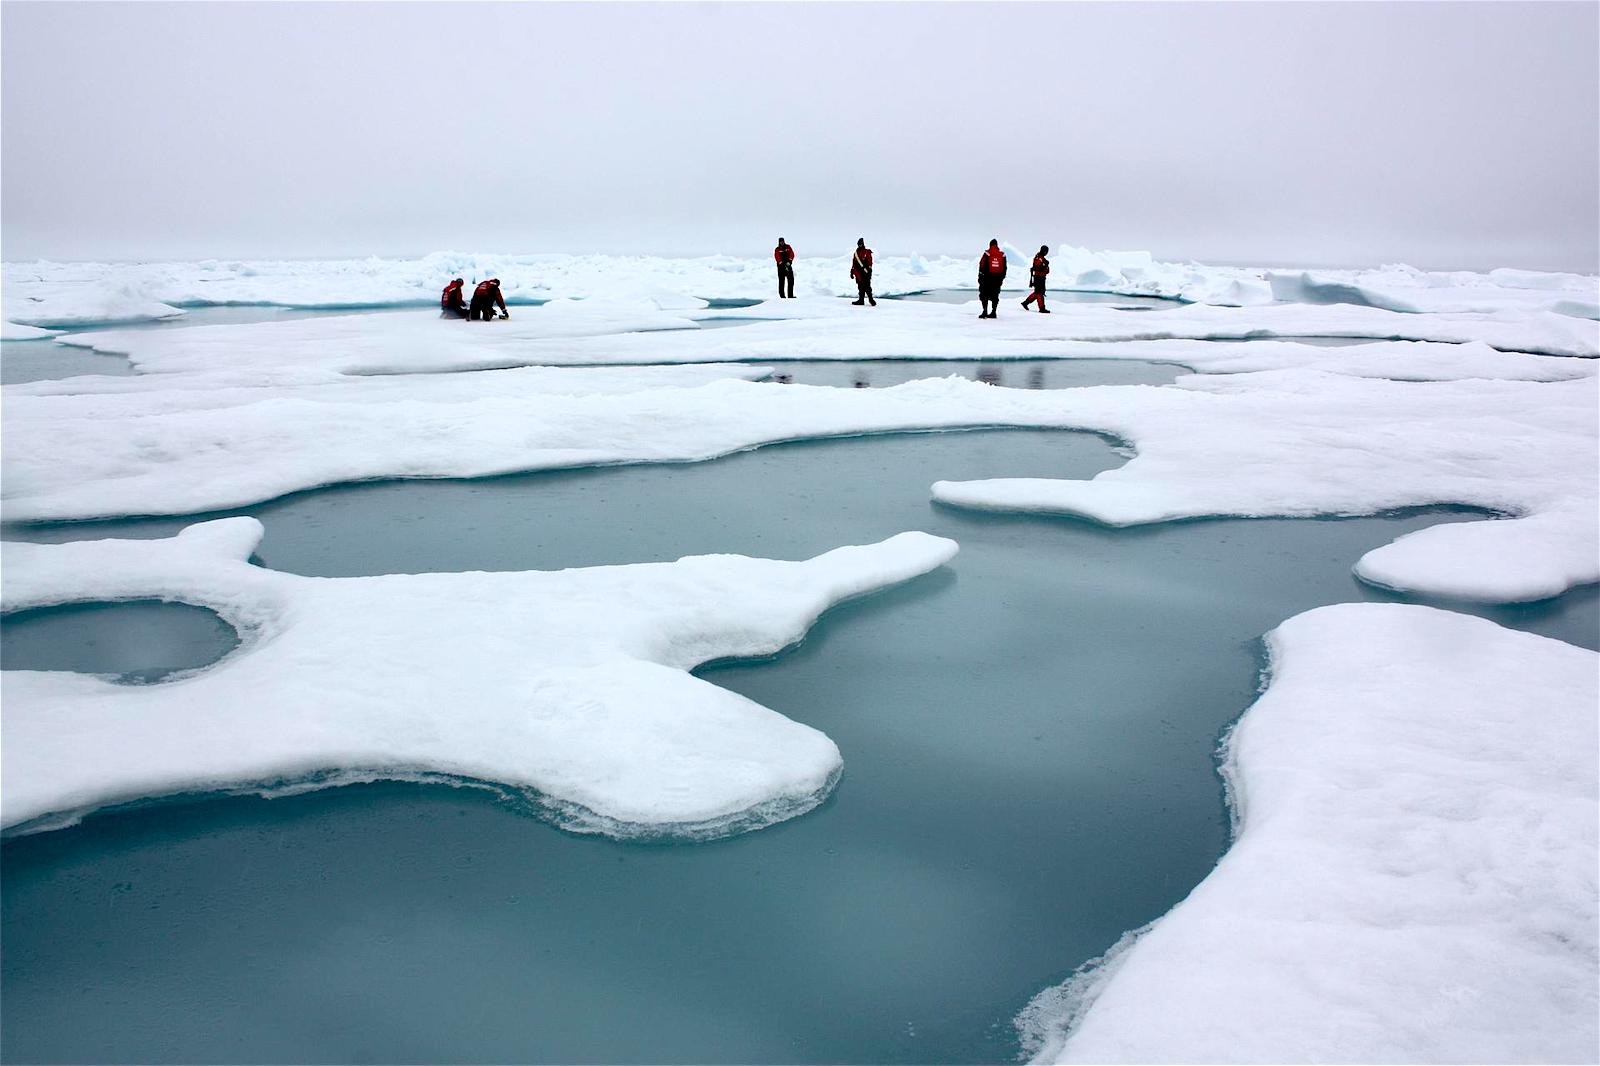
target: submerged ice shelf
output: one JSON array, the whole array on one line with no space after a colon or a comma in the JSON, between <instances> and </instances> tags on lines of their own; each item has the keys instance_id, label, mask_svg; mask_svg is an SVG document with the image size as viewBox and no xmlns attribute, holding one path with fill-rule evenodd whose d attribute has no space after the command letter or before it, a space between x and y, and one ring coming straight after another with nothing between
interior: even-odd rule
<instances>
[{"instance_id":1,"label":"submerged ice shelf","mask_svg":"<svg viewBox=\"0 0 1600 1066\"><path fill-rule=\"evenodd\" d=\"M195 525L171 539L8 546L3 601L7 610L75 601L160 598L213 608L244 635L244 646L224 663L179 683L131 688L80 675L7 670L3 799L8 828L141 797L197 791L280 787L327 778L437 776L529 790L570 829L619 835L719 836L792 817L820 803L839 772L840 753L825 735L691 676L687 671L712 658L769 655L796 641L829 605L933 570L956 554L953 541L907 532L875 546L839 548L802 564L710 555L669 563L546 572L399 575L342 580L310 579L264 570L246 562L261 538L260 522L236 517Z\"/></svg>"}]
</instances>

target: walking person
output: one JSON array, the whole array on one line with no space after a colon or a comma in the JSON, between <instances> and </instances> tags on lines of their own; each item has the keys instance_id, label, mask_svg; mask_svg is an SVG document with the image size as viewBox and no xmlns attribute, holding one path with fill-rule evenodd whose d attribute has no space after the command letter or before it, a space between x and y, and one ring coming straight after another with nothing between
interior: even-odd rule
<instances>
[{"instance_id":1,"label":"walking person","mask_svg":"<svg viewBox=\"0 0 1600 1066\"><path fill-rule=\"evenodd\" d=\"M469 320L480 320L489 321L495 318L494 308L497 303L502 317L510 318L500 287L499 278L492 278L478 284L471 299L468 316Z\"/></svg>"},{"instance_id":2,"label":"walking person","mask_svg":"<svg viewBox=\"0 0 1600 1066\"><path fill-rule=\"evenodd\" d=\"M779 237L774 253L777 269L778 289L780 298L794 298L794 278L793 263L795 256L794 249L786 243L783 237Z\"/></svg>"},{"instance_id":3,"label":"walking person","mask_svg":"<svg viewBox=\"0 0 1600 1066\"><path fill-rule=\"evenodd\" d=\"M999 246L997 239L992 239L987 250L980 257L978 269L978 284L981 309L980 318L996 318L1000 291L1007 271L1006 256Z\"/></svg>"},{"instance_id":4,"label":"walking person","mask_svg":"<svg viewBox=\"0 0 1600 1066\"><path fill-rule=\"evenodd\" d=\"M873 306L877 305L873 296L871 283L873 260L873 251L865 246L864 238L859 238L852 257L851 276L858 286L858 300L852 301L853 305L860 306L865 302Z\"/></svg>"},{"instance_id":5,"label":"walking person","mask_svg":"<svg viewBox=\"0 0 1600 1066\"><path fill-rule=\"evenodd\" d=\"M1048 247L1042 245L1039 251L1033 259L1030 271L1031 294L1022 301L1022 306L1025 310L1033 301L1037 300L1039 313L1050 313L1045 305L1046 279L1049 272Z\"/></svg>"}]
</instances>

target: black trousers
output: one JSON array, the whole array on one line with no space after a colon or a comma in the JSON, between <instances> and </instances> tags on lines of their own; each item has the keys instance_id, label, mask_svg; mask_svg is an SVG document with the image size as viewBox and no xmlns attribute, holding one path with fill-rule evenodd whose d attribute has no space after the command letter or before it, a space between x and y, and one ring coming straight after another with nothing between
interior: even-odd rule
<instances>
[{"instance_id":1,"label":"black trousers","mask_svg":"<svg viewBox=\"0 0 1600 1066\"><path fill-rule=\"evenodd\" d=\"M442 309L441 318L466 319L468 316L468 311L465 305L457 304L453 304Z\"/></svg>"},{"instance_id":2,"label":"black trousers","mask_svg":"<svg viewBox=\"0 0 1600 1066\"><path fill-rule=\"evenodd\" d=\"M467 317L471 320L492 320L495 316L493 298L473 296Z\"/></svg>"},{"instance_id":3,"label":"black trousers","mask_svg":"<svg viewBox=\"0 0 1600 1066\"><path fill-rule=\"evenodd\" d=\"M856 281L858 288L858 300L869 300L873 298L870 270L865 272L859 272L856 277Z\"/></svg>"},{"instance_id":4,"label":"black trousers","mask_svg":"<svg viewBox=\"0 0 1600 1066\"><path fill-rule=\"evenodd\" d=\"M777 266L778 278L778 290L780 298L794 298L794 273L792 264L781 264ZM787 291L784 289L787 284Z\"/></svg>"},{"instance_id":5,"label":"black trousers","mask_svg":"<svg viewBox=\"0 0 1600 1066\"><path fill-rule=\"evenodd\" d=\"M980 276L978 284L980 301L993 302L998 302L1003 278L996 276Z\"/></svg>"}]
</instances>

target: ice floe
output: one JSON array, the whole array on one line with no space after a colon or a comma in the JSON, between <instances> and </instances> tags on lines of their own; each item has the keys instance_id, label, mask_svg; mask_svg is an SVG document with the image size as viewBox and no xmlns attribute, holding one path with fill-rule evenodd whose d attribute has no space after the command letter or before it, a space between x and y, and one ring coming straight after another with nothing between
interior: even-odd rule
<instances>
[{"instance_id":1,"label":"ice floe","mask_svg":"<svg viewBox=\"0 0 1600 1066\"><path fill-rule=\"evenodd\" d=\"M0 340L7 341L22 341L45 340L52 338L58 335L60 331L33 326L21 325L10 322L2 322L0 326Z\"/></svg>"},{"instance_id":2,"label":"ice floe","mask_svg":"<svg viewBox=\"0 0 1600 1066\"><path fill-rule=\"evenodd\" d=\"M185 262L84 263L4 263L4 319L21 324L46 325L156 319L181 314L184 307L220 305L265 305L321 309L433 305L448 279L500 277L508 301L518 303L567 298L600 298L650 302L662 309L704 307L706 301L771 298L776 279L770 251L747 256L720 255L695 258L551 254L509 255L439 252L416 259L290 260L212 260ZM1274 296L1262 270L1157 261L1147 252L1097 252L1055 243L1054 287L1232 304L1269 303ZM924 256L878 249L874 281L879 294L975 287L976 260L986 238L978 238L971 256ZM848 247L831 256L815 256L816 248L805 248L796 265L797 291L807 296L854 295Z\"/></svg>"},{"instance_id":3,"label":"ice floe","mask_svg":"<svg viewBox=\"0 0 1600 1066\"><path fill-rule=\"evenodd\" d=\"M263 533L255 518L232 518L194 525L170 539L83 541L60 545L7 544L3 589L5 610L68 602L157 598L213 608L242 633L242 647L214 667L162 685L131 686L67 672L4 672L3 822L7 827L56 825L86 810L139 798L192 792L285 790L376 777L428 777L501 786L573 830L618 835L714 836L751 829L802 813L822 800L840 771L840 754L826 735L687 673L709 659L770 655L799 640L819 614L837 602L932 571L955 555L955 542L915 532L794 563L715 554L659 563L542 572L410 574L347 579L306 578L267 570L246 563Z\"/></svg>"},{"instance_id":4,"label":"ice floe","mask_svg":"<svg viewBox=\"0 0 1600 1066\"><path fill-rule=\"evenodd\" d=\"M1180 378L1179 387L1111 386L1053 391L998 389L960 378L928 379L879 390L850 390L723 379L695 387L578 395L525 392L468 399L433 399L427 376L388 380L388 402L365 402L271 388L245 390L232 406L203 391L192 402L168 392L47 396L5 393L5 514L12 520L74 519L120 515L196 513L237 506L332 482L390 477L472 477L527 470L628 462L696 461L776 441L904 430L1005 426L1084 429L1127 441L1137 453L1130 463L1089 480L1011 479L936 483L934 498L968 508L1071 514L1118 526L1215 515L1270 516L1356 515L1421 505L1461 504L1515 517L1415 535L1364 560L1360 574L1393 588L1498 601L1532 600L1599 578L1596 543L1597 379L1545 383L1485 380L1398 382L1298 370Z\"/></svg>"},{"instance_id":5,"label":"ice floe","mask_svg":"<svg viewBox=\"0 0 1600 1066\"><path fill-rule=\"evenodd\" d=\"M1405 312L1540 310L1589 319L1600 319L1600 282L1593 276L1501 269L1482 274L1460 271L1431 273L1401 264L1366 270L1270 271L1266 276L1276 299L1304 303L1349 303Z\"/></svg>"},{"instance_id":6,"label":"ice floe","mask_svg":"<svg viewBox=\"0 0 1600 1066\"><path fill-rule=\"evenodd\" d=\"M1216 868L1182 903L1089 971L1039 996L1019 1020L1027 1047L1043 1062L1593 1062L1600 1052L1597 952L1597 708L1600 702L1600 659L1595 653L1468 616L1408 605L1344 604L1297 615L1270 634L1271 686L1235 727L1224 749L1237 838Z\"/></svg>"},{"instance_id":7,"label":"ice floe","mask_svg":"<svg viewBox=\"0 0 1600 1066\"><path fill-rule=\"evenodd\" d=\"M516 312L511 319L487 324L443 320L420 311L155 330L113 330L65 335L56 342L127 356L144 375L228 371L265 383L317 370L332 374L391 374L530 366L892 358L1128 358L1178 362L1209 373L1305 367L1360 375L1419 380L1471 376L1549 380L1593 375L1595 368L1568 360L1536 359L1525 353L1590 356L1600 353L1600 325L1545 312L1409 314L1353 306L1191 307L1152 313L1078 305L1047 316L1019 312L979 325L970 309L957 305L899 302L861 310L844 301L818 300L719 312L719 317L748 320L732 330L700 331L682 312L568 300ZM1376 342L1331 352L1319 346L1291 343L1295 337L1370 338Z\"/></svg>"}]
</instances>

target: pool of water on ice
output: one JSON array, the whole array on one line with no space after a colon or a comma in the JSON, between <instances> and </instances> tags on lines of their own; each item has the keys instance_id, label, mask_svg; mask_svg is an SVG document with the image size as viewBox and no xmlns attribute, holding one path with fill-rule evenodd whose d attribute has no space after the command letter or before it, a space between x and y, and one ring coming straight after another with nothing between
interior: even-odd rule
<instances>
[{"instance_id":1,"label":"pool of water on ice","mask_svg":"<svg viewBox=\"0 0 1600 1066\"><path fill-rule=\"evenodd\" d=\"M565 835L478 791L391 782L273 800L234 798L102 813L73 828L5 843L3 1052L6 1060L868 1062L997 1062L1017 1051L1009 1019L1035 993L1179 901L1218 859L1228 830L1213 752L1220 733L1254 697L1262 634L1290 615L1323 603L1392 598L1355 581L1348 570L1360 552L1455 513L1334 521L1201 521L1115 531L1079 521L964 513L928 501L932 480L1003 475L1084 477L1121 461L1102 440L1076 432L978 431L807 442L769 447L701 464L612 467L471 481L379 482L308 492L249 509L266 523L262 564L315 575L583 566L726 551L793 559L915 527L960 540L963 552L941 572L830 611L801 646L773 662L708 665L699 674L829 733L844 753L844 779L818 811L767 830L705 845L642 845ZM1481 614L1594 647L1599 616L1593 587L1546 604ZM13 529L29 539L170 534L185 519Z\"/></svg>"}]
</instances>

